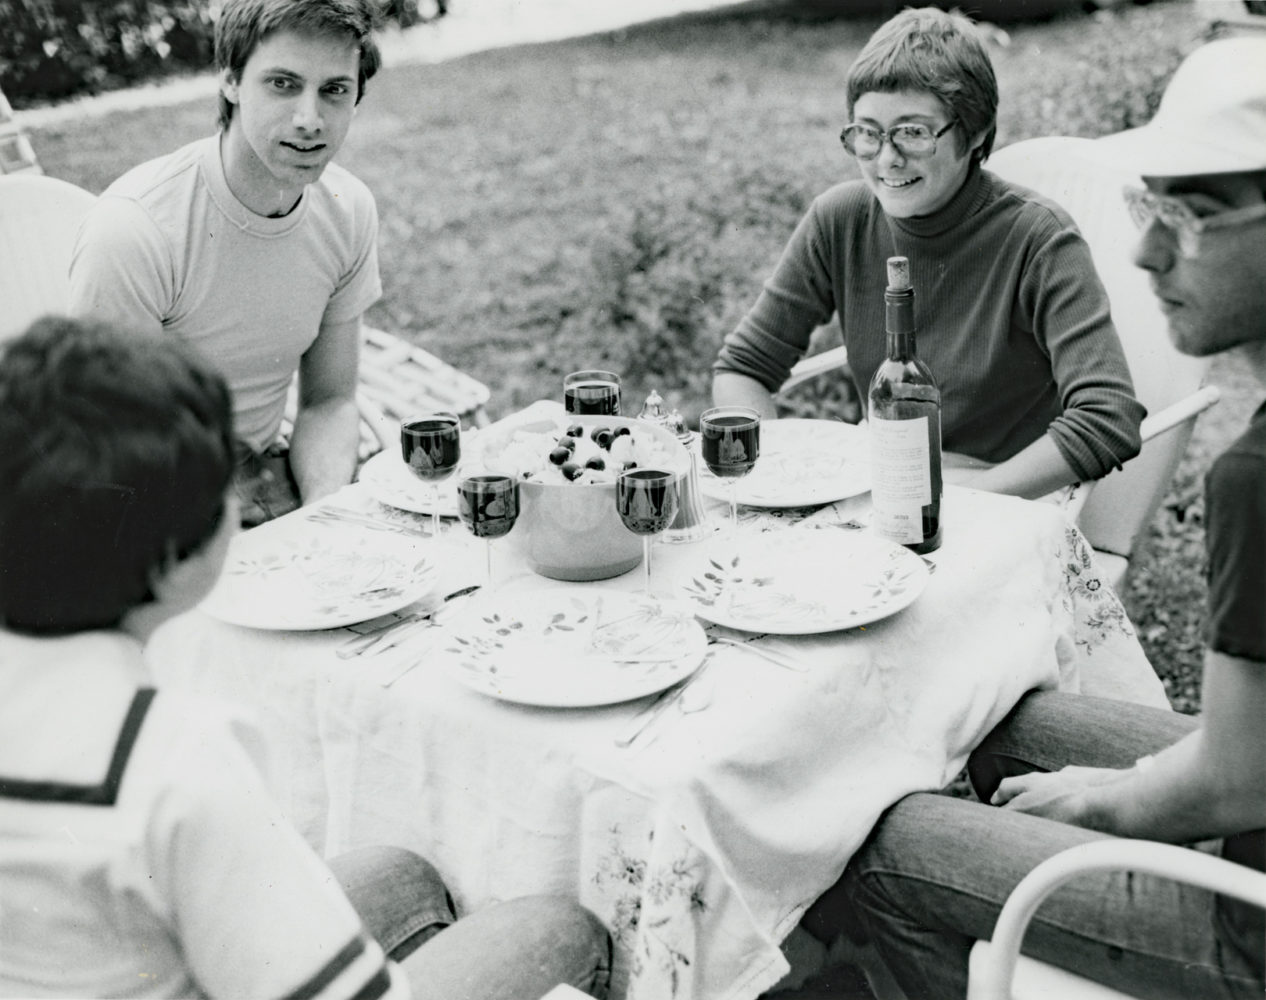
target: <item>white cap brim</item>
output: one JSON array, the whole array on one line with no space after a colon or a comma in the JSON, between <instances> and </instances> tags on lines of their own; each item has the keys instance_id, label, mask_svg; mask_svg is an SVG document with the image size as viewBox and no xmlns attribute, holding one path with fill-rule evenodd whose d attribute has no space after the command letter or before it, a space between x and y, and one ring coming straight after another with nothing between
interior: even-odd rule
<instances>
[{"instance_id":1,"label":"white cap brim","mask_svg":"<svg viewBox=\"0 0 1266 1000\"><path fill-rule=\"evenodd\" d=\"M1170 131L1161 124L1154 123L1095 140L1087 150L1088 154L1105 163L1143 176L1174 177L1262 170L1266 165L1266 158L1261 153L1251 154L1242 149L1219 148L1207 141L1196 142L1165 134Z\"/></svg>"}]
</instances>

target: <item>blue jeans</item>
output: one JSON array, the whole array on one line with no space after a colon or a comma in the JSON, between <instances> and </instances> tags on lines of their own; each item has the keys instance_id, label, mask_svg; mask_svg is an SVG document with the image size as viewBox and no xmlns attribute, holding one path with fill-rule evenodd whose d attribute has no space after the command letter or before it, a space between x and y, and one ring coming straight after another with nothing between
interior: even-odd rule
<instances>
[{"instance_id":1,"label":"blue jeans","mask_svg":"<svg viewBox=\"0 0 1266 1000\"><path fill-rule=\"evenodd\" d=\"M261 453L251 452L244 444L238 443L233 484L240 505L240 523L243 528L254 527L297 509L301 504L299 490L289 463L289 452L286 446L276 443Z\"/></svg>"},{"instance_id":2,"label":"blue jeans","mask_svg":"<svg viewBox=\"0 0 1266 1000\"><path fill-rule=\"evenodd\" d=\"M968 953L975 940L991 937L998 912L1016 883L1038 863L1064 849L1105 835L1057 822L942 795L916 793L893 805L849 864L842 879L809 911L805 925L820 938L827 927L869 937L909 1000L965 995ZM1214 894L1167 880L1122 872L1083 875L1047 898L1027 931L1023 952L1130 994L1188 1000L1198 997L1263 997L1261 961L1222 933ZM972 756L968 767L979 797L985 802L1003 776L1024 771L1057 769L1067 764L1122 768L1177 741L1198 725L1189 717L1121 702L1055 693L1029 694Z\"/></svg>"},{"instance_id":3,"label":"blue jeans","mask_svg":"<svg viewBox=\"0 0 1266 1000\"><path fill-rule=\"evenodd\" d=\"M606 997L611 965L611 941L603 925L577 902L561 897L543 896L525 897L494 905L458 920L450 897L437 871L421 857L399 847L368 847L337 856L329 865L367 928L391 959L400 962L417 1000L534 1000L562 982L598 998Z\"/></svg>"}]
</instances>

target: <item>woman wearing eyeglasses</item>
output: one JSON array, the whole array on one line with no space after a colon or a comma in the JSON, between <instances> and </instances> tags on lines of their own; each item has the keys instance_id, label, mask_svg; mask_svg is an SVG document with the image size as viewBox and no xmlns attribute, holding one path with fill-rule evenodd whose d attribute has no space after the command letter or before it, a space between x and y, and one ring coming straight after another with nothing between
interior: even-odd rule
<instances>
[{"instance_id":1,"label":"woman wearing eyeglasses","mask_svg":"<svg viewBox=\"0 0 1266 1000\"><path fill-rule=\"evenodd\" d=\"M752 309L725 341L714 367L714 402L754 406L769 418L776 415L772 397L804 352L813 331L837 312L853 376L862 396L885 350L883 308L887 258L908 256L917 299L918 351L936 377L942 393L942 434L947 480L1026 497L1038 497L1070 483L1100 478L1139 452L1143 406L1135 399L1129 372L1089 250L1066 213L1050 201L998 178L981 167L994 142L998 96L993 67L975 28L965 17L933 8L907 9L878 28L850 69L846 85L850 122L840 136L845 149L858 163L862 179L840 184L816 198Z\"/></svg>"}]
</instances>

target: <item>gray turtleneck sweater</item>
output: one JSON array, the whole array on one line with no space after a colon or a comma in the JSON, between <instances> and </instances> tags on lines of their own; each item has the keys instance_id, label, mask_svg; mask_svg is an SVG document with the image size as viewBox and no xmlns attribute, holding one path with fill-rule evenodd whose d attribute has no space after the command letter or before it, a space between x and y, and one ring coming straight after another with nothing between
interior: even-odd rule
<instances>
[{"instance_id":1,"label":"gray turtleneck sweater","mask_svg":"<svg viewBox=\"0 0 1266 1000\"><path fill-rule=\"evenodd\" d=\"M1098 479L1138 453L1144 407L1135 398L1128 368L1089 249L1069 216L1055 203L974 166L962 188L943 209L925 218L897 219L887 216L862 181L844 182L818 197L796 229L776 269L750 311L725 341L713 369L751 376L775 393L804 352L812 331L838 312L852 374L863 399L873 373L885 355L884 300L887 257L902 254L910 259L919 356L928 364L941 390L943 448L993 463L1005 461L1047 433L1082 480Z\"/></svg>"}]
</instances>

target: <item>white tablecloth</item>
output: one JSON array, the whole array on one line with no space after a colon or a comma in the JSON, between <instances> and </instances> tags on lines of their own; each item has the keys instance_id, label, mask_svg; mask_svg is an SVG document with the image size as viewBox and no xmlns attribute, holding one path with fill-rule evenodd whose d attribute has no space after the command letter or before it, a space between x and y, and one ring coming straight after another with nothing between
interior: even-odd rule
<instances>
[{"instance_id":1,"label":"white tablecloth","mask_svg":"<svg viewBox=\"0 0 1266 1000\"><path fill-rule=\"evenodd\" d=\"M941 788L960 771L969 752L1029 689L1056 687L1168 704L1116 597L1098 578L1087 542L1053 506L949 487L943 503L944 542L926 590L908 610L864 628L815 636L763 638L760 644L791 653L807 669L792 672L731 647L717 652L709 669L710 702L701 712L665 714L652 738L620 750L613 743L645 701L601 708L553 709L512 705L477 693L423 663L389 689L380 682L420 656L426 638L380 655L340 660L333 654L348 632L273 633L226 625L195 611L163 628L149 647L159 680L252 705L274 742L273 785L299 830L327 857L363 844L392 843L416 849L440 868L462 912L528 893L558 892L577 897L605 922L617 940L617 998L754 998L787 971L779 944L814 899L834 882L883 809L911 791ZM439 594L482 577L482 550L456 525L435 544L444 569ZM841 531L860 506L855 499L806 518L755 515L744 530ZM690 553L691 545L658 545L654 578L668 582ZM507 590L561 585L508 565L505 545L498 548ZM331 502L376 509L361 485L353 485ZM639 571L591 586L637 589Z\"/></svg>"}]
</instances>

